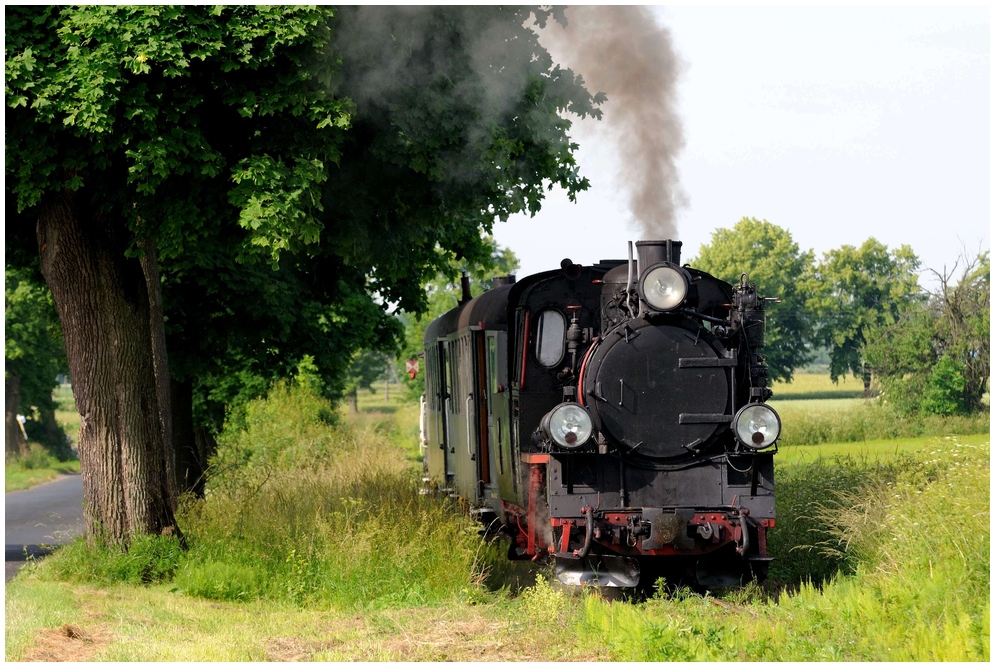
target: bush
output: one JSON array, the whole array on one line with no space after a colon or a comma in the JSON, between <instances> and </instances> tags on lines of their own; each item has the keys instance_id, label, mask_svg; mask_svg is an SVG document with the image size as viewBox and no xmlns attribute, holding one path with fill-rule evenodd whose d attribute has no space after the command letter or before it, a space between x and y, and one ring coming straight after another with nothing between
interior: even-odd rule
<instances>
[{"instance_id":1,"label":"bush","mask_svg":"<svg viewBox=\"0 0 995 667\"><path fill-rule=\"evenodd\" d=\"M40 444L32 442L29 445L27 452L15 462L25 470L38 470L55 466L59 462L51 453Z\"/></svg>"},{"instance_id":2,"label":"bush","mask_svg":"<svg viewBox=\"0 0 995 667\"><path fill-rule=\"evenodd\" d=\"M921 403L922 410L927 414L942 415L963 414L967 412L967 406L964 400L965 396L966 382L963 375L964 369L962 365L945 354L938 361L931 371Z\"/></svg>"}]
</instances>

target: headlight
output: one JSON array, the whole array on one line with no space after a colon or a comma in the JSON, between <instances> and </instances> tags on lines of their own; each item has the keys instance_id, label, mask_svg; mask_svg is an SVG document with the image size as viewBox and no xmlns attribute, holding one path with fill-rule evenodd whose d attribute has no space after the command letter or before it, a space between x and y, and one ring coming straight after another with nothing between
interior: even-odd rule
<instances>
[{"instance_id":1,"label":"headlight","mask_svg":"<svg viewBox=\"0 0 995 667\"><path fill-rule=\"evenodd\" d=\"M643 298L652 308L663 311L672 310L681 304L687 295L688 287L687 280L679 270L671 266L658 266L649 270L642 279L641 288Z\"/></svg>"},{"instance_id":2,"label":"headlight","mask_svg":"<svg viewBox=\"0 0 995 667\"><path fill-rule=\"evenodd\" d=\"M754 403L746 406L739 410L734 420L736 436L742 444L751 449L760 450L772 445L779 436L781 425L779 417L773 409L764 404Z\"/></svg>"},{"instance_id":3,"label":"headlight","mask_svg":"<svg viewBox=\"0 0 995 667\"><path fill-rule=\"evenodd\" d=\"M541 429L546 437L553 440L557 445L567 449L575 449L585 444L590 437L593 429L590 415L584 407L574 403L562 403L545 415L541 423Z\"/></svg>"}]
</instances>

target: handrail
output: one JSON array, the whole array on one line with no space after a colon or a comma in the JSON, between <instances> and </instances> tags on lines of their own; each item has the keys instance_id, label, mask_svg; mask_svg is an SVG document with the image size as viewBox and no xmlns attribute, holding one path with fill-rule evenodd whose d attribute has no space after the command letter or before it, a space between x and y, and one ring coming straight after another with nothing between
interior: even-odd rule
<instances>
[{"instance_id":1,"label":"handrail","mask_svg":"<svg viewBox=\"0 0 995 667\"><path fill-rule=\"evenodd\" d=\"M467 446L468 454L471 460L475 459L474 455L471 449L471 427L470 408L470 404L473 398L473 394L471 392L466 399L466 413L467 435Z\"/></svg>"}]
</instances>

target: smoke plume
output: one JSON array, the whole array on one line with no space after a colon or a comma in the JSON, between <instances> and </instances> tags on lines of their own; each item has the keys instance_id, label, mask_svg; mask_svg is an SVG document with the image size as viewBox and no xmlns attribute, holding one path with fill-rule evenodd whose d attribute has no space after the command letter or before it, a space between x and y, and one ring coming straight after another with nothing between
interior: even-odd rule
<instances>
[{"instance_id":1,"label":"smoke plume","mask_svg":"<svg viewBox=\"0 0 995 667\"><path fill-rule=\"evenodd\" d=\"M628 192L630 211L648 238L676 239L675 211L687 201L680 186L675 160L684 143L682 127L676 111L676 81L679 68L669 31L656 23L651 10L637 6L575 6L566 9L567 27L551 20L539 34L541 42L550 52L554 59L583 77L589 90L606 93L608 100L602 107L606 129L616 143L620 167L619 182Z\"/></svg>"}]
</instances>

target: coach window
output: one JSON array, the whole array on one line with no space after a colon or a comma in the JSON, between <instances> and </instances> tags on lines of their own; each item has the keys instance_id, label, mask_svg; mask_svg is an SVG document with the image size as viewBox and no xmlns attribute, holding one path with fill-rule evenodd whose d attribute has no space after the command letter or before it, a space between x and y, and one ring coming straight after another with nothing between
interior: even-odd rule
<instances>
[{"instance_id":1,"label":"coach window","mask_svg":"<svg viewBox=\"0 0 995 667\"><path fill-rule=\"evenodd\" d=\"M546 367L552 367L556 365L562 360L565 344L566 321L563 315L555 310L545 310L539 315L536 334L536 356L540 364Z\"/></svg>"}]
</instances>

